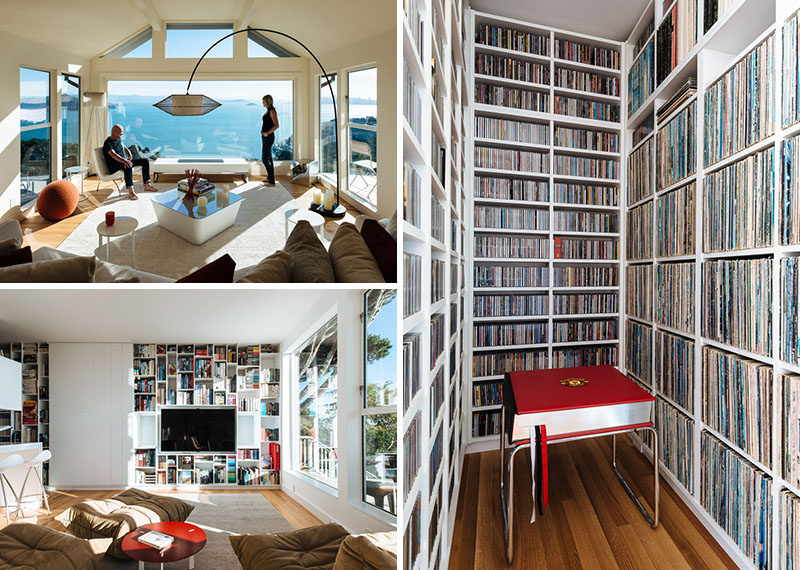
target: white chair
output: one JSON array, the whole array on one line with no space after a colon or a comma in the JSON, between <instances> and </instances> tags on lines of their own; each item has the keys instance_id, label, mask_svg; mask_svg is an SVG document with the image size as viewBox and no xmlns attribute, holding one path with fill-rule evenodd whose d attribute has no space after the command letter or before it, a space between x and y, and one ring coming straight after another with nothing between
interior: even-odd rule
<instances>
[{"instance_id":1,"label":"white chair","mask_svg":"<svg viewBox=\"0 0 800 570\"><path fill-rule=\"evenodd\" d=\"M368 188L365 198L368 200L377 187L377 164L373 159L371 149L367 142L352 140L350 142L350 159L355 171L355 176L361 179L365 187ZM360 155L368 157L363 160L352 160L353 155ZM366 179L365 173L373 177L376 182L371 182Z\"/></svg>"},{"instance_id":2,"label":"white chair","mask_svg":"<svg viewBox=\"0 0 800 570\"><path fill-rule=\"evenodd\" d=\"M120 196L122 194L120 187L117 181L124 179L124 173L121 169L113 173L109 172L103 151L103 147L97 147L93 149L93 160L96 172L99 179L96 190L99 189L101 182L109 181L113 181ZM134 170L138 168L140 169L140 167L134 167Z\"/></svg>"},{"instance_id":3,"label":"white chair","mask_svg":"<svg viewBox=\"0 0 800 570\"><path fill-rule=\"evenodd\" d=\"M23 484L18 496L18 510L22 513L22 500L24 496L25 489L30 473L33 472L37 479L40 485L41 497L45 504L48 514L51 514L47 494L40 475L38 467L51 459L52 455L51 450L44 450L37 455L37 456L30 460L24 462L24 466L28 468Z\"/></svg>"},{"instance_id":4,"label":"white chair","mask_svg":"<svg viewBox=\"0 0 800 570\"><path fill-rule=\"evenodd\" d=\"M0 489L2 489L3 505L5 512L7 524L10 524L9 507L6 492L6 487L7 485L16 502L15 516L19 511L20 503L19 498L8 479L5 473L7 470L18 467L24 464L24 460L22 456L18 454L13 454L0 461Z\"/></svg>"}]
</instances>

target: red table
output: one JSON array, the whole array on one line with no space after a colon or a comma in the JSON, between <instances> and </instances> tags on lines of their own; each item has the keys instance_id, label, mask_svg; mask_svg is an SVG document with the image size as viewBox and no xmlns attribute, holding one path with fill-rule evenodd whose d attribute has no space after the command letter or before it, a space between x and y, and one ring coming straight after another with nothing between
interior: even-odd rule
<instances>
[{"instance_id":1,"label":"red table","mask_svg":"<svg viewBox=\"0 0 800 570\"><path fill-rule=\"evenodd\" d=\"M194 555L205 546L207 539L205 532L197 526L190 523L175 521L168 521L144 525L127 534L123 539L121 546L125 554L139 562L139 569L143 570L145 563L161 564L162 569L164 563L179 561L188 558L190 570L194 568ZM169 547L160 551L139 542L137 537L151 530L155 530L174 537L174 541Z\"/></svg>"},{"instance_id":2,"label":"red table","mask_svg":"<svg viewBox=\"0 0 800 570\"><path fill-rule=\"evenodd\" d=\"M643 389L612 366L587 366L582 367L528 371L506 372L503 383L503 405L501 415L501 466L500 489L503 510L507 563L513 561L513 516L514 456L522 449L531 448L530 427L546 425L547 443L555 443L608 435L612 435L612 468L618 479L653 529L658 526L659 481L658 474L658 435L652 420L655 397ZM615 435L646 430L653 434L654 470L655 477L653 517L648 513L617 468ZM508 497L506 497L506 463L508 471ZM508 444L511 453L506 458Z\"/></svg>"}]
</instances>

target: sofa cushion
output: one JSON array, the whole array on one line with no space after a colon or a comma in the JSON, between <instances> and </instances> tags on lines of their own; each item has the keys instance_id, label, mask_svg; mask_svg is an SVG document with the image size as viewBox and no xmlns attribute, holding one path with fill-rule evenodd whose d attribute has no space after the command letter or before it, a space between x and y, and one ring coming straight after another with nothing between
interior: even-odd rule
<instances>
[{"instance_id":1,"label":"sofa cushion","mask_svg":"<svg viewBox=\"0 0 800 570\"><path fill-rule=\"evenodd\" d=\"M0 530L0 570L12 569L55 570L90 570L95 568L111 543L111 539L84 540L53 529L30 523L14 523Z\"/></svg>"},{"instance_id":2,"label":"sofa cushion","mask_svg":"<svg viewBox=\"0 0 800 570\"><path fill-rule=\"evenodd\" d=\"M78 283L92 283L95 270L95 257L91 257L73 257L48 261L37 261L9 267L0 268L0 282L29 282Z\"/></svg>"},{"instance_id":3,"label":"sofa cushion","mask_svg":"<svg viewBox=\"0 0 800 570\"><path fill-rule=\"evenodd\" d=\"M397 212L395 211L389 219L385 227L388 233L397 241Z\"/></svg>"},{"instance_id":4,"label":"sofa cushion","mask_svg":"<svg viewBox=\"0 0 800 570\"><path fill-rule=\"evenodd\" d=\"M339 524L325 524L284 533L256 535L229 536L229 540L244 570L271 570L332 569L342 541L349 533Z\"/></svg>"},{"instance_id":5,"label":"sofa cushion","mask_svg":"<svg viewBox=\"0 0 800 570\"><path fill-rule=\"evenodd\" d=\"M397 280L397 242L378 221L371 219L363 220L363 222L360 232L369 250L379 267L384 279L388 283L395 283Z\"/></svg>"},{"instance_id":6,"label":"sofa cushion","mask_svg":"<svg viewBox=\"0 0 800 570\"><path fill-rule=\"evenodd\" d=\"M397 566L396 544L397 536L395 532L384 532L347 536L341 544L334 566L332 570L394 570Z\"/></svg>"},{"instance_id":7,"label":"sofa cushion","mask_svg":"<svg viewBox=\"0 0 800 570\"><path fill-rule=\"evenodd\" d=\"M346 282L369 283L384 282L384 278L377 264L363 238L353 224L344 221L338 228L330 245L329 253L335 276L337 282Z\"/></svg>"},{"instance_id":8,"label":"sofa cushion","mask_svg":"<svg viewBox=\"0 0 800 570\"><path fill-rule=\"evenodd\" d=\"M238 283L287 283L291 281L291 256L286 252L282 250L277 251L249 269L247 273L236 281Z\"/></svg>"},{"instance_id":9,"label":"sofa cushion","mask_svg":"<svg viewBox=\"0 0 800 570\"><path fill-rule=\"evenodd\" d=\"M22 240L21 237L17 237L15 236L0 240L0 255L5 255L13 252L21 248L22 244Z\"/></svg>"},{"instance_id":10,"label":"sofa cushion","mask_svg":"<svg viewBox=\"0 0 800 570\"><path fill-rule=\"evenodd\" d=\"M137 489L129 489L107 500L87 501L71 507L55 518L64 525L69 533L81 538L109 538L114 539L107 553L118 558L127 558L121 548L121 541L127 533L145 524L167 521L185 521L195 506L174 497L153 494Z\"/></svg>"},{"instance_id":11,"label":"sofa cushion","mask_svg":"<svg viewBox=\"0 0 800 570\"><path fill-rule=\"evenodd\" d=\"M235 269L235 262L228 253L207 264L182 278L177 280L176 283L232 283Z\"/></svg>"},{"instance_id":12,"label":"sofa cushion","mask_svg":"<svg viewBox=\"0 0 800 570\"><path fill-rule=\"evenodd\" d=\"M17 249L5 254L0 254L0 267L8 267L28 263L32 263L32 254L30 246L25 246L27 247Z\"/></svg>"},{"instance_id":13,"label":"sofa cushion","mask_svg":"<svg viewBox=\"0 0 800 570\"><path fill-rule=\"evenodd\" d=\"M315 231L307 221L299 220L289 236L283 249L290 255L291 271L291 282L308 283L334 282L334 272L330 257Z\"/></svg>"}]
</instances>

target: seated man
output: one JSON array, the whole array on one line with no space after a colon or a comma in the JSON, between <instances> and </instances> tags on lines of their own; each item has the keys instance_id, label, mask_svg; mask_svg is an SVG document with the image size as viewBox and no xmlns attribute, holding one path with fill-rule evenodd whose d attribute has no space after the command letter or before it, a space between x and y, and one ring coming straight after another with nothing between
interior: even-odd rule
<instances>
[{"instance_id":1,"label":"seated man","mask_svg":"<svg viewBox=\"0 0 800 570\"><path fill-rule=\"evenodd\" d=\"M150 183L149 161L145 159L133 159L131 152L121 141L121 137L124 133L123 127L117 124L112 127L111 134L105 141L103 146L103 150L108 169L112 173L120 170L124 171L125 184L129 195L129 199L134 200L138 199L134 191L134 187L132 173L132 169L136 166L142 167L142 177L144 184L144 190L154 192L158 191Z\"/></svg>"}]
</instances>

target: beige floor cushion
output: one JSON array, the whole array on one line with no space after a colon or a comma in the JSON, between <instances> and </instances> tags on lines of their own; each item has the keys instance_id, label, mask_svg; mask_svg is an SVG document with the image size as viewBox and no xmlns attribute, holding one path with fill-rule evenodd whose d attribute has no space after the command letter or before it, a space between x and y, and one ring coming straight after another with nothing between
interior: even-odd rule
<instances>
[{"instance_id":1,"label":"beige floor cushion","mask_svg":"<svg viewBox=\"0 0 800 570\"><path fill-rule=\"evenodd\" d=\"M373 533L347 536L341 544L334 566L332 570L395 570L397 566L397 534L393 532L386 532L382 533Z\"/></svg>"},{"instance_id":2,"label":"beige floor cushion","mask_svg":"<svg viewBox=\"0 0 800 570\"><path fill-rule=\"evenodd\" d=\"M64 525L69 533L81 538L91 539L98 538L112 538L113 542L107 553L118 558L128 558L121 550L121 542L126 534L140 526L154 522L173 521L185 521L194 507L189 503L173 497L152 494L138 489L129 489L107 500L87 501L74 506L54 518Z\"/></svg>"},{"instance_id":3,"label":"beige floor cushion","mask_svg":"<svg viewBox=\"0 0 800 570\"><path fill-rule=\"evenodd\" d=\"M378 265L364 240L359 232L353 224L344 221L337 230L328 250L332 264L336 282L365 283L379 283L385 281Z\"/></svg>"},{"instance_id":4,"label":"beige floor cushion","mask_svg":"<svg viewBox=\"0 0 800 570\"><path fill-rule=\"evenodd\" d=\"M337 524L326 524L284 533L257 535L229 536L230 542L244 570L332 570L341 543L348 534L344 528Z\"/></svg>"},{"instance_id":5,"label":"beige floor cushion","mask_svg":"<svg viewBox=\"0 0 800 570\"><path fill-rule=\"evenodd\" d=\"M14 523L0 530L0 570L12 569L51 570L91 570L95 568L111 543L111 539L83 540L58 531L34 524L24 523Z\"/></svg>"}]
</instances>

